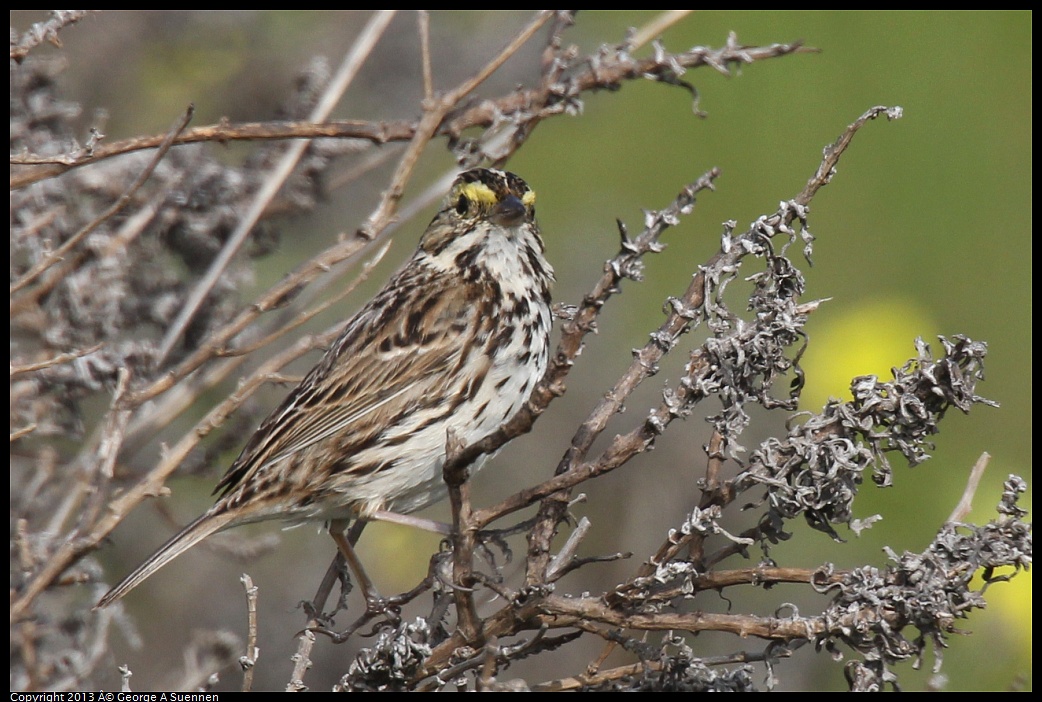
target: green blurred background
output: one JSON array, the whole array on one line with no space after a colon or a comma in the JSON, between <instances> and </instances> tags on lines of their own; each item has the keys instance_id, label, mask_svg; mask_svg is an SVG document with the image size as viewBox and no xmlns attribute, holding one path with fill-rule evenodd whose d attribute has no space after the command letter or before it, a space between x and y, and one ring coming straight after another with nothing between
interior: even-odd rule
<instances>
[{"instance_id":1,"label":"green blurred background","mask_svg":"<svg viewBox=\"0 0 1042 702\"><path fill-rule=\"evenodd\" d=\"M870 123L855 139L832 182L813 202L809 223L816 238L813 267L805 268L810 298L833 298L811 319L804 409L815 410L830 396L845 397L851 376L872 373L884 376L914 354L914 338L923 335L939 354L936 334L964 334L989 343L988 375L979 392L1003 405L945 419L933 460L911 471L895 460L895 488L883 491L867 486L855 516L884 515L876 528L840 547L819 533L802 533L770 554L783 565L887 563L881 547L921 551L955 506L975 459L986 450L993 458L969 521L991 520L1003 481L1010 472L1031 478L1031 91L1032 17L1031 12L698 12L666 31L662 42L670 51L723 44L732 30L744 45L802 40L819 51L739 67L730 78L705 68L683 76L698 88L704 119L695 115L687 91L650 81L627 83L621 91L585 95L583 115L546 120L508 165L538 190L541 225L559 278L556 300L576 303L617 246L616 217L639 231L643 208L664 207L684 184L714 166L722 169L716 192L701 197L696 212L665 237L668 249L648 264L647 283L627 285L570 380L570 394L552 408L539 439L509 449L475 480L478 499L491 501L549 473L581 418L660 321L663 298L682 292L694 270L718 245L722 221L736 219L740 230L799 191L820 162L821 150L871 105L901 105L904 119ZM104 108L110 139L164 132L188 102L197 104L196 124L271 119L295 72L316 54L337 63L366 18L366 13L255 12L102 13L63 33L67 89L85 108L85 126ZM1022 577L988 591L989 607L962 624L973 636L952 638L943 669L950 691L1031 688L1031 595L1029 578ZM682 519L687 504L640 492L654 471L685 463L687 480L697 479L706 425L694 417L626 475L607 477L590 488L589 511L648 532L648 544L658 543L664 529ZM415 118L420 90L414 14L402 13L335 115L344 118ZM448 88L491 56L530 16L524 13L432 13L435 87ZM315 249L358 224L367 212L346 193L337 193L294 232L265 270L277 277L304 259L297 241ZM655 12L582 12L564 39L588 53L654 18ZM799 677L782 671L785 689L844 689L841 666L823 656L804 655ZM538 75L538 49L519 55L480 94L496 95ZM314 552L317 564L305 586L268 593L268 604L292 602L317 581L327 543L308 533L285 539ZM635 413L618 421L618 431L633 425L687 355L682 345L674 362L629 404ZM410 532L373 528L369 549L427 549L434 543ZM453 166L450 154L435 143L421 163L421 174L437 174ZM398 236L396 265L412 247L431 209ZM749 431L747 446L781 430L783 418L771 416ZM932 658L919 673L900 667L904 689L925 688ZM13 12L12 25L22 30L41 13ZM590 548L601 553L619 548L610 532ZM227 625L240 627L240 614L230 612ZM777 593L761 599L764 608L779 601ZM416 576L407 566L402 583Z\"/></svg>"}]
</instances>

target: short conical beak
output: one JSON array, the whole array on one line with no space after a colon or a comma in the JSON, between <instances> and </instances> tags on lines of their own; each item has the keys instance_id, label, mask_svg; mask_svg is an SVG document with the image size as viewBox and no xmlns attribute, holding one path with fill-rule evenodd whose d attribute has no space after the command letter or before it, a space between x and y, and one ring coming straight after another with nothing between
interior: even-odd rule
<instances>
[{"instance_id":1,"label":"short conical beak","mask_svg":"<svg viewBox=\"0 0 1042 702\"><path fill-rule=\"evenodd\" d=\"M524 218L526 214L526 210L524 205L518 197L512 195L508 195L493 208L490 218L493 223L502 226L514 226L520 223Z\"/></svg>"}]
</instances>

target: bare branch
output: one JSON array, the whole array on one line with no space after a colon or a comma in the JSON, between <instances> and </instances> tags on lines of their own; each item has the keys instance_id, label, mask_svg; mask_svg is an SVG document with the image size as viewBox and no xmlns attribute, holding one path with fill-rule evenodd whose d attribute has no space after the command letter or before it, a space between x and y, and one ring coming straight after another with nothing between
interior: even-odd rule
<instances>
[{"instance_id":1,"label":"bare branch","mask_svg":"<svg viewBox=\"0 0 1042 702\"><path fill-rule=\"evenodd\" d=\"M973 467L963 494L959 502L954 509L948 519L949 522L960 522L964 520L972 510L972 502L991 457L986 451L980 457Z\"/></svg>"},{"instance_id":2,"label":"bare branch","mask_svg":"<svg viewBox=\"0 0 1042 702\"><path fill-rule=\"evenodd\" d=\"M57 47L63 46L57 33L66 27L76 23L88 15L98 11L82 10L52 10L50 19L44 22L36 23L20 37L17 42L12 41L10 49L10 59L20 64L32 49L46 41Z\"/></svg>"},{"instance_id":3,"label":"bare branch","mask_svg":"<svg viewBox=\"0 0 1042 702\"><path fill-rule=\"evenodd\" d=\"M763 47L747 47L731 43L723 49L695 48L687 52L634 60L626 54L602 57L596 70L589 68L578 71L563 84L537 90L522 90L495 101L484 101L455 113L447 114L444 123L436 125L431 133L457 138L470 128L492 126L500 116L527 115L537 119L560 113L582 93L602 89L617 89L625 81L670 75L678 67L689 69L709 66L726 73L728 65L750 63L791 54L814 51L797 42ZM261 123L237 125L215 125L187 131L175 144L270 139L320 138L361 139L376 144L414 140L421 126L417 123L388 121L376 123L361 121L342 121L323 124L301 123ZM18 189L43 179L54 177L70 169L141 149L155 148L162 141L162 137L143 137L96 147L89 155L84 154L55 163L54 157L24 155L12 157L12 165L36 165L33 169L13 174L10 180L10 189Z\"/></svg>"},{"instance_id":4,"label":"bare branch","mask_svg":"<svg viewBox=\"0 0 1042 702\"><path fill-rule=\"evenodd\" d=\"M240 664L244 671L244 675L241 690L246 693L252 690L254 670L259 656L259 650L257 646L257 608L258 590L249 575L244 573L241 579L245 590L247 605L248 629L246 645L246 652L240 659Z\"/></svg>"},{"instance_id":5,"label":"bare branch","mask_svg":"<svg viewBox=\"0 0 1042 702\"><path fill-rule=\"evenodd\" d=\"M285 154L262 185L236 229L228 239L219 255L214 259L206 273L200 280L166 333L159 347L158 362L162 364L183 331L258 221L271 200L293 170L308 145L307 141L299 141L290 145ZM310 122L323 122L336 105L394 16L395 11L383 10L373 15L327 88L324 95L310 115Z\"/></svg>"},{"instance_id":6,"label":"bare branch","mask_svg":"<svg viewBox=\"0 0 1042 702\"><path fill-rule=\"evenodd\" d=\"M21 297L14 300L14 294L25 287L54 264L62 262L66 270L70 270L79 259L66 260L66 256L70 250L78 244L100 225L118 213L130 203L133 196L149 178L173 144L178 134L183 131L194 115L194 106L190 105L160 144L156 153L138 177L114 203L93 220L69 238L55 251L51 257L42 261L24 274L9 287L12 296L11 309L13 315L17 308L27 303ZM41 295L46 289L41 287L34 297Z\"/></svg>"}]
</instances>

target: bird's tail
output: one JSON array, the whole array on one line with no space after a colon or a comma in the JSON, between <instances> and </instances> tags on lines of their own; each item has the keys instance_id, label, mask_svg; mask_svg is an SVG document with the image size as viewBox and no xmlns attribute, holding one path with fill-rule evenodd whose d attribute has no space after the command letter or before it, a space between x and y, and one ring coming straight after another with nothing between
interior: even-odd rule
<instances>
[{"instance_id":1,"label":"bird's tail","mask_svg":"<svg viewBox=\"0 0 1042 702\"><path fill-rule=\"evenodd\" d=\"M227 511L215 513L211 511L205 513L174 536L101 598L93 609L99 609L112 604L121 598L168 563L207 537L230 525L236 515Z\"/></svg>"}]
</instances>

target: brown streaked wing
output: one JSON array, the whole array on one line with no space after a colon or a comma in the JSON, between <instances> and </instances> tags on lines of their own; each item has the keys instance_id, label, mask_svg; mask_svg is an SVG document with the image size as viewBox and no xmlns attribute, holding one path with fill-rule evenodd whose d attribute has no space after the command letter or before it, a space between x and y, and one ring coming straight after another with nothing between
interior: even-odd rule
<instances>
[{"instance_id":1,"label":"brown streaked wing","mask_svg":"<svg viewBox=\"0 0 1042 702\"><path fill-rule=\"evenodd\" d=\"M347 434L369 435L426 399L443 396L464 359L465 349L472 348L463 337L483 327L486 334L495 317L475 302L488 294L478 290L478 284L429 280L410 289L407 302L380 293L351 322L320 362L261 425L213 492L225 496L245 484L253 484L261 473L310 446L326 440L337 439L336 452L350 451L350 441L343 440ZM382 305L396 303L424 313L420 316L388 315Z\"/></svg>"}]
</instances>

